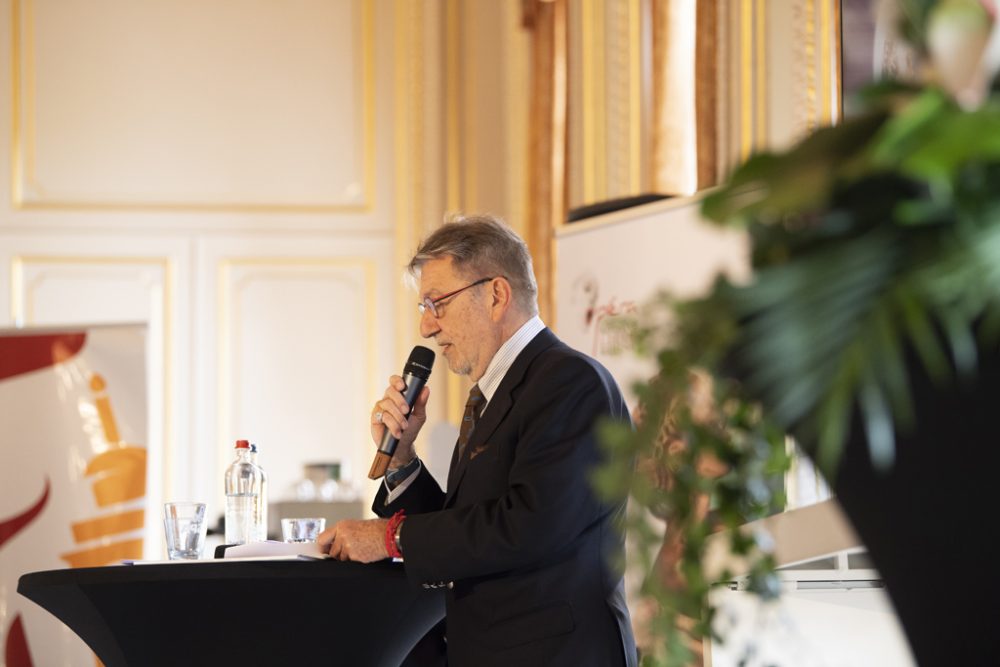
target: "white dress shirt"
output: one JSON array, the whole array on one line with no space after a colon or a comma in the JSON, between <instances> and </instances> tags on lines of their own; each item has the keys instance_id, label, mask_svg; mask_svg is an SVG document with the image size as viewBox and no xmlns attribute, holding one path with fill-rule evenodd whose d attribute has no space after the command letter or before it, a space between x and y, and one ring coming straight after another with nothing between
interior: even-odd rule
<instances>
[{"instance_id":1,"label":"white dress shirt","mask_svg":"<svg viewBox=\"0 0 1000 667\"><path fill-rule=\"evenodd\" d=\"M480 413L480 416L486 411L493 396L515 360L533 338L546 327L540 318L536 315L523 324L509 339L504 342L494 355L483 375L477 383L484 396L485 404ZM388 493L385 503L390 504L404 492L419 473L423 463L418 462L418 466L409 476L393 489L389 490L387 482L385 482Z\"/></svg>"}]
</instances>

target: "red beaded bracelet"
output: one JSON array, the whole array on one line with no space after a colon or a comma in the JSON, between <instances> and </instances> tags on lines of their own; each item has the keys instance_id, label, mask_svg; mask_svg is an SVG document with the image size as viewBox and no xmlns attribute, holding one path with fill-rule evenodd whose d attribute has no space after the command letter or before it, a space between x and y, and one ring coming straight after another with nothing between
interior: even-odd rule
<instances>
[{"instance_id":1,"label":"red beaded bracelet","mask_svg":"<svg viewBox=\"0 0 1000 667\"><path fill-rule=\"evenodd\" d=\"M385 537L385 544L388 555L393 558L401 558L402 554L396 544L395 538L395 534L398 527L405 519L405 510L398 510L389 520L386 528Z\"/></svg>"}]
</instances>

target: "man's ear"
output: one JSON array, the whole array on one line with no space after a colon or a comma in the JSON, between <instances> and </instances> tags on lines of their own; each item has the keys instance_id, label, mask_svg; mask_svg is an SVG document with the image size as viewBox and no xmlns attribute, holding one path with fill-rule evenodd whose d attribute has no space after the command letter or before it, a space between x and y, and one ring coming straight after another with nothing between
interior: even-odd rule
<instances>
[{"instance_id":1,"label":"man's ear","mask_svg":"<svg viewBox=\"0 0 1000 667\"><path fill-rule=\"evenodd\" d=\"M513 297L511 285L504 277L498 277L492 281L490 295L492 308L493 312L497 318L502 317L513 305Z\"/></svg>"}]
</instances>

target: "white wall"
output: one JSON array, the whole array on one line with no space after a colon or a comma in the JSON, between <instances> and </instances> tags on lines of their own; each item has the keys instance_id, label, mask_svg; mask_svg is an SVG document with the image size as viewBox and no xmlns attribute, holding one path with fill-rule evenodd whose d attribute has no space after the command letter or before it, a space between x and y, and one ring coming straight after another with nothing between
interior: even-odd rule
<instances>
[{"instance_id":1,"label":"white wall","mask_svg":"<svg viewBox=\"0 0 1000 667\"><path fill-rule=\"evenodd\" d=\"M763 604L758 596L745 592L719 588L713 595L713 602L719 607L716 628L724 633L725 643L713 642L706 664L712 667L762 667L766 665L792 665L800 667L908 667L915 664L888 596L883 588L848 588L852 582L835 582L840 588L813 590L799 590L795 582L788 582L779 601Z\"/></svg>"},{"instance_id":2,"label":"white wall","mask_svg":"<svg viewBox=\"0 0 1000 667\"><path fill-rule=\"evenodd\" d=\"M0 89L11 103L0 108L0 326L136 321L149 323L151 507L163 500L207 500L213 517L221 513L222 471L237 436L259 442L275 500L299 478L303 462L340 459L356 476L365 478L372 448L363 417L396 359L395 305L399 283L394 267L392 6L385 0L204 3L169 0L3 0L0 4L0 38L14 64L0 69Z\"/></svg>"}]
</instances>

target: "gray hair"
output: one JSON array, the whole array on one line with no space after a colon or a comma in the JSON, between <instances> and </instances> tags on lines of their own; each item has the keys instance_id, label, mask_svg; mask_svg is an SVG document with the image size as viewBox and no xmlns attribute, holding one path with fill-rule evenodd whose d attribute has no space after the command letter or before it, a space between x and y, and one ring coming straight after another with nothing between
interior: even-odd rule
<instances>
[{"instance_id":1,"label":"gray hair","mask_svg":"<svg viewBox=\"0 0 1000 667\"><path fill-rule=\"evenodd\" d=\"M459 215L453 216L424 240L407 266L410 275L418 279L423 265L430 260L451 257L457 270L471 280L500 276L505 277L512 286L514 301L524 313L533 316L537 314L537 284L533 270L531 257L526 244L507 224L497 217L485 214L463 216Z\"/></svg>"}]
</instances>

